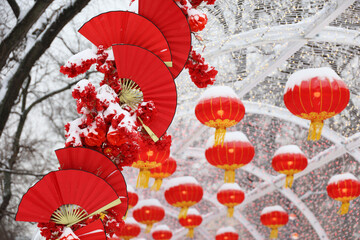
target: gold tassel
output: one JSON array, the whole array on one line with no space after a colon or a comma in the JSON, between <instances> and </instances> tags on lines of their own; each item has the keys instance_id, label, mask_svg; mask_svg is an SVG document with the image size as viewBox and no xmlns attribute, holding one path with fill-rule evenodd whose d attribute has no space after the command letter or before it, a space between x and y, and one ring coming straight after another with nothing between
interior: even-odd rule
<instances>
[{"instance_id":1,"label":"gold tassel","mask_svg":"<svg viewBox=\"0 0 360 240\"><path fill-rule=\"evenodd\" d=\"M153 224L151 223L152 224L147 224L146 226L145 233L150 233L150 232L152 228Z\"/></svg>"},{"instance_id":2,"label":"gold tassel","mask_svg":"<svg viewBox=\"0 0 360 240\"><path fill-rule=\"evenodd\" d=\"M270 239L277 239L278 237L278 228L272 228L271 231L270 235Z\"/></svg>"},{"instance_id":3,"label":"gold tassel","mask_svg":"<svg viewBox=\"0 0 360 240\"><path fill-rule=\"evenodd\" d=\"M347 214L349 210L350 204L350 202L342 202L342 204L338 212L338 214L343 215Z\"/></svg>"},{"instance_id":4,"label":"gold tassel","mask_svg":"<svg viewBox=\"0 0 360 240\"><path fill-rule=\"evenodd\" d=\"M136 188L148 188L148 185L151 173L150 172L148 169L140 169L140 171L138 175L137 181Z\"/></svg>"},{"instance_id":5,"label":"gold tassel","mask_svg":"<svg viewBox=\"0 0 360 240\"><path fill-rule=\"evenodd\" d=\"M127 217L129 211L129 207L124 217L123 216L124 221Z\"/></svg>"},{"instance_id":6,"label":"gold tassel","mask_svg":"<svg viewBox=\"0 0 360 240\"><path fill-rule=\"evenodd\" d=\"M231 218L232 216L233 218L234 211L234 207L228 207L227 212L227 216Z\"/></svg>"},{"instance_id":7,"label":"gold tassel","mask_svg":"<svg viewBox=\"0 0 360 240\"><path fill-rule=\"evenodd\" d=\"M182 207L179 214L178 218L180 219L181 218L186 218L188 210L188 207L184 206L186 207Z\"/></svg>"},{"instance_id":8,"label":"gold tassel","mask_svg":"<svg viewBox=\"0 0 360 240\"><path fill-rule=\"evenodd\" d=\"M189 228L189 230L187 234L187 237L192 238L194 237L194 228Z\"/></svg>"},{"instance_id":9,"label":"gold tassel","mask_svg":"<svg viewBox=\"0 0 360 240\"><path fill-rule=\"evenodd\" d=\"M234 183L235 181L235 170L231 169L226 169L225 172L224 182L227 183Z\"/></svg>"},{"instance_id":10,"label":"gold tassel","mask_svg":"<svg viewBox=\"0 0 360 240\"><path fill-rule=\"evenodd\" d=\"M322 130L324 123L323 125L323 120L312 120L310 124L309 132L307 140L317 141L321 138L321 134Z\"/></svg>"},{"instance_id":11,"label":"gold tassel","mask_svg":"<svg viewBox=\"0 0 360 240\"><path fill-rule=\"evenodd\" d=\"M287 187L291 188L293 183L294 177L293 175L286 175L285 188L287 188Z\"/></svg>"},{"instance_id":12,"label":"gold tassel","mask_svg":"<svg viewBox=\"0 0 360 240\"><path fill-rule=\"evenodd\" d=\"M151 186L151 190L158 191L159 191L162 184L162 179L160 178L156 178L154 183L152 187Z\"/></svg>"},{"instance_id":13,"label":"gold tassel","mask_svg":"<svg viewBox=\"0 0 360 240\"><path fill-rule=\"evenodd\" d=\"M226 128L216 128L215 133L215 141L214 146L216 146L220 144L222 145L220 146L223 146L225 138L226 130Z\"/></svg>"}]
</instances>

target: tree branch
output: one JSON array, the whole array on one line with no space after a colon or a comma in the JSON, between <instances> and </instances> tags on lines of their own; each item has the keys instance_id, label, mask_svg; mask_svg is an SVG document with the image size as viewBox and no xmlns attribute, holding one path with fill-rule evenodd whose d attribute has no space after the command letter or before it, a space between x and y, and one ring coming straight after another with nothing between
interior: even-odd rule
<instances>
[{"instance_id":1,"label":"tree branch","mask_svg":"<svg viewBox=\"0 0 360 240\"><path fill-rule=\"evenodd\" d=\"M70 4L65 8L64 8L55 21L50 24L50 25L41 36L34 45L24 57L17 68L12 76L9 80L8 84L8 88L3 99L1 100L0 105L0 113L1 117L0 122L0 136L1 136L5 126L10 114L11 109L14 105L14 103L19 93L19 91L26 78L29 74L32 68L35 63L43 54L47 50L54 39L66 24L79 12L87 5L90 0L77 0Z\"/></svg>"},{"instance_id":2,"label":"tree branch","mask_svg":"<svg viewBox=\"0 0 360 240\"><path fill-rule=\"evenodd\" d=\"M13 12L17 19L18 18L19 18L20 13L20 9L16 1L17 0L7 0L8 3L13 11Z\"/></svg>"},{"instance_id":3,"label":"tree branch","mask_svg":"<svg viewBox=\"0 0 360 240\"><path fill-rule=\"evenodd\" d=\"M39 18L46 9L54 0L43 0L41 1L36 1L32 8L26 14L6 36L0 44L0 71L4 67L9 56L12 51L17 47L20 42L22 42L29 30L33 25ZM11 2L15 2L16 5L15 0L7 0L12 8Z\"/></svg>"},{"instance_id":4,"label":"tree branch","mask_svg":"<svg viewBox=\"0 0 360 240\"><path fill-rule=\"evenodd\" d=\"M13 170L0 168L0 172L4 172L17 175L26 175L38 177L42 177L46 175L44 174L34 173L30 171L22 170Z\"/></svg>"}]
</instances>

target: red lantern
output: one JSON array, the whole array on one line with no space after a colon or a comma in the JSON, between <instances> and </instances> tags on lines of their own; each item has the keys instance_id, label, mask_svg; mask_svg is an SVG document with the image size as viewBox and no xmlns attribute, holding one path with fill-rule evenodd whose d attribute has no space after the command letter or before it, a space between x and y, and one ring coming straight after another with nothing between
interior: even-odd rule
<instances>
[{"instance_id":1,"label":"red lantern","mask_svg":"<svg viewBox=\"0 0 360 240\"><path fill-rule=\"evenodd\" d=\"M240 100L236 94L230 87L224 86L216 86L208 89L203 93L200 99L195 108L195 114L198 120L203 124L210 127L216 128L215 135L215 145L223 144L226 131L226 128L236 125L243 117L245 113L245 109L243 104Z\"/></svg>"},{"instance_id":2,"label":"red lantern","mask_svg":"<svg viewBox=\"0 0 360 240\"><path fill-rule=\"evenodd\" d=\"M136 237L140 234L141 230L141 229L138 223L136 222L134 218L128 218L125 220L125 224L123 228L116 232L115 233L118 237L124 239L124 240L128 240Z\"/></svg>"},{"instance_id":3,"label":"red lantern","mask_svg":"<svg viewBox=\"0 0 360 240\"><path fill-rule=\"evenodd\" d=\"M139 188L139 187L144 188L148 188L148 184L150 176L150 172L149 169L161 166L162 163L169 157L170 153L170 145L169 148L164 149L160 151L157 151L155 147L149 147L144 149L139 155L138 160L133 163L131 167L139 168L140 170L137 181L137 183L136 187Z\"/></svg>"},{"instance_id":4,"label":"red lantern","mask_svg":"<svg viewBox=\"0 0 360 240\"><path fill-rule=\"evenodd\" d=\"M162 206L158 200L156 199L149 199L145 200L139 201L133 211L133 216L137 222L147 225L146 230L145 232L149 233L151 229L153 224L160 221L164 218L165 214L165 212Z\"/></svg>"},{"instance_id":5,"label":"red lantern","mask_svg":"<svg viewBox=\"0 0 360 240\"><path fill-rule=\"evenodd\" d=\"M286 175L285 188L289 187L290 188L292 187L294 176L294 174L303 171L307 167L308 161L306 157L299 147L295 145L288 145L279 148L275 153L272 161L272 165L275 171Z\"/></svg>"},{"instance_id":6,"label":"red lantern","mask_svg":"<svg viewBox=\"0 0 360 240\"><path fill-rule=\"evenodd\" d=\"M270 238L272 239L276 239L278 235L278 228L287 224L289 217L285 210L280 206L276 205L278 206L274 206L266 207L262 210L260 218L262 224L270 228L271 228Z\"/></svg>"},{"instance_id":7,"label":"red lantern","mask_svg":"<svg viewBox=\"0 0 360 240\"><path fill-rule=\"evenodd\" d=\"M238 240L239 236L235 229L232 227L221 227L216 233L216 240Z\"/></svg>"},{"instance_id":8,"label":"red lantern","mask_svg":"<svg viewBox=\"0 0 360 240\"><path fill-rule=\"evenodd\" d=\"M193 238L194 236L194 228L199 226L202 222L202 217L196 209L192 208L190 208L186 217L179 218L179 223L184 227L189 229L189 231L187 235L187 237Z\"/></svg>"},{"instance_id":9,"label":"red lantern","mask_svg":"<svg viewBox=\"0 0 360 240\"><path fill-rule=\"evenodd\" d=\"M301 70L291 75L286 84L284 97L284 101L286 106L290 112L297 116L311 121L308 138L314 141L320 139L324 120L339 114L348 104L350 96L349 90L339 76L332 69L325 67L327 68L318 68Z\"/></svg>"},{"instance_id":10,"label":"red lantern","mask_svg":"<svg viewBox=\"0 0 360 240\"><path fill-rule=\"evenodd\" d=\"M151 189L152 190L159 191L162 184L162 179L166 178L172 175L176 170L177 165L176 162L173 158L170 157L166 160L158 167L150 169L150 173L151 173L150 177L155 178L155 180L154 184Z\"/></svg>"},{"instance_id":11,"label":"red lantern","mask_svg":"<svg viewBox=\"0 0 360 240\"><path fill-rule=\"evenodd\" d=\"M245 194L237 183L226 183L222 185L217 194L217 200L228 208L228 217L233 217L234 209L234 207L242 203L245 197Z\"/></svg>"},{"instance_id":12,"label":"red lantern","mask_svg":"<svg viewBox=\"0 0 360 240\"><path fill-rule=\"evenodd\" d=\"M171 239L173 234L167 225L159 225L155 227L154 228L152 231L152 236L154 240L169 240Z\"/></svg>"},{"instance_id":13,"label":"red lantern","mask_svg":"<svg viewBox=\"0 0 360 240\"><path fill-rule=\"evenodd\" d=\"M213 137L210 137L206 145L206 149L205 154L207 160L210 164L214 166L225 170L225 175L224 182L231 183L235 182L235 170L249 163L253 158L255 154L255 150L253 146L242 132L237 131L235 132L230 132L226 133L223 146L219 145L214 146L214 142Z\"/></svg>"},{"instance_id":14,"label":"red lantern","mask_svg":"<svg viewBox=\"0 0 360 240\"><path fill-rule=\"evenodd\" d=\"M350 203L350 201L356 198L360 195L360 182L355 176L350 173L345 173L343 174L335 175L329 180L327 188L328 195L335 200L342 202L341 208L340 209L338 213L341 215L343 215L347 213L349 209Z\"/></svg>"},{"instance_id":15,"label":"red lantern","mask_svg":"<svg viewBox=\"0 0 360 240\"><path fill-rule=\"evenodd\" d=\"M139 199L138 195L135 191L133 187L131 185L127 185L128 197L128 210L132 208L137 204Z\"/></svg>"},{"instance_id":16,"label":"red lantern","mask_svg":"<svg viewBox=\"0 0 360 240\"><path fill-rule=\"evenodd\" d=\"M166 201L171 205L175 207L181 207L179 218L186 217L187 213L189 207L193 206L201 200L203 196L203 190L201 186L196 179L190 176L186 176L184 177L180 177L171 179L167 183L165 187L165 191L164 193Z\"/></svg>"}]
</instances>

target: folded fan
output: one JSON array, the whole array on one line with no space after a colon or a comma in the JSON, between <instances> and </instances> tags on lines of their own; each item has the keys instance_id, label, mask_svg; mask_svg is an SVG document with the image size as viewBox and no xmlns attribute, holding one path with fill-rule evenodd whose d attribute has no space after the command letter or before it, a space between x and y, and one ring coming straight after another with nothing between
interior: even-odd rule
<instances>
[{"instance_id":1,"label":"folded fan","mask_svg":"<svg viewBox=\"0 0 360 240\"><path fill-rule=\"evenodd\" d=\"M74 232L81 240L94 240L107 239L105 232L104 226L101 220L99 219L79 229Z\"/></svg>"},{"instance_id":2,"label":"folded fan","mask_svg":"<svg viewBox=\"0 0 360 240\"><path fill-rule=\"evenodd\" d=\"M155 25L149 20L142 16L132 12L118 11L111 12L107 12L94 17L83 25L78 31L96 46L102 45L107 48L114 44L131 44L145 48L157 55L166 65L170 67L172 66L170 48L168 43L163 34L156 25Z\"/></svg>"}]
</instances>

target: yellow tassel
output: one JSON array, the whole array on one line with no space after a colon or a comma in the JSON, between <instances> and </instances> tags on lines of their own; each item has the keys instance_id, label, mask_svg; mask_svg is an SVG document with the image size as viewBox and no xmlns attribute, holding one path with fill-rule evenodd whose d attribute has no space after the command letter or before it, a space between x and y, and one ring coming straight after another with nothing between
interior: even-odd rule
<instances>
[{"instance_id":1,"label":"yellow tassel","mask_svg":"<svg viewBox=\"0 0 360 240\"><path fill-rule=\"evenodd\" d=\"M321 134L322 130L324 123L323 125L323 120L312 120L310 125L308 137L307 139L309 140L316 141L320 139L321 138Z\"/></svg>"},{"instance_id":2,"label":"yellow tassel","mask_svg":"<svg viewBox=\"0 0 360 240\"><path fill-rule=\"evenodd\" d=\"M194 237L194 228L189 228L189 230L187 234L187 237L192 238Z\"/></svg>"},{"instance_id":3,"label":"yellow tassel","mask_svg":"<svg viewBox=\"0 0 360 240\"><path fill-rule=\"evenodd\" d=\"M347 214L349 210L350 204L350 202L342 202L342 204L338 212L338 214L343 215Z\"/></svg>"},{"instance_id":4,"label":"yellow tassel","mask_svg":"<svg viewBox=\"0 0 360 240\"><path fill-rule=\"evenodd\" d=\"M123 216L124 221L127 217L129 210L130 209L128 209L124 217Z\"/></svg>"},{"instance_id":5,"label":"yellow tassel","mask_svg":"<svg viewBox=\"0 0 360 240\"><path fill-rule=\"evenodd\" d=\"M149 178L150 180L150 174L151 174L149 170L147 169L140 169L140 171L138 175L137 181L136 188L148 188Z\"/></svg>"},{"instance_id":6,"label":"yellow tassel","mask_svg":"<svg viewBox=\"0 0 360 240\"><path fill-rule=\"evenodd\" d=\"M227 183L234 183L235 181L235 170L231 169L226 169L225 171L224 182Z\"/></svg>"},{"instance_id":7,"label":"yellow tassel","mask_svg":"<svg viewBox=\"0 0 360 240\"><path fill-rule=\"evenodd\" d=\"M291 188L293 183L294 177L293 175L286 175L285 188L287 188L287 187Z\"/></svg>"},{"instance_id":8,"label":"yellow tassel","mask_svg":"<svg viewBox=\"0 0 360 240\"><path fill-rule=\"evenodd\" d=\"M222 145L220 146L223 146L226 132L226 128L216 128L215 133L215 141L214 146L216 146L220 144Z\"/></svg>"},{"instance_id":9,"label":"yellow tassel","mask_svg":"<svg viewBox=\"0 0 360 240\"><path fill-rule=\"evenodd\" d=\"M227 212L227 216L231 218L232 216L233 218L234 211L234 207L228 207Z\"/></svg>"},{"instance_id":10,"label":"yellow tassel","mask_svg":"<svg viewBox=\"0 0 360 240\"><path fill-rule=\"evenodd\" d=\"M152 187L151 186L151 190L158 191L159 191L162 184L162 179L160 178L156 178L154 183Z\"/></svg>"},{"instance_id":11,"label":"yellow tassel","mask_svg":"<svg viewBox=\"0 0 360 240\"><path fill-rule=\"evenodd\" d=\"M150 233L150 232L152 228L153 224L151 223L152 224L147 224L146 226L145 233Z\"/></svg>"},{"instance_id":12,"label":"yellow tassel","mask_svg":"<svg viewBox=\"0 0 360 240\"><path fill-rule=\"evenodd\" d=\"M188 210L188 207L182 207L179 214L178 218L180 219L181 218L186 218Z\"/></svg>"},{"instance_id":13,"label":"yellow tassel","mask_svg":"<svg viewBox=\"0 0 360 240\"><path fill-rule=\"evenodd\" d=\"M277 239L278 237L278 228L272 228L271 231L270 235L270 239Z\"/></svg>"}]
</instances>

